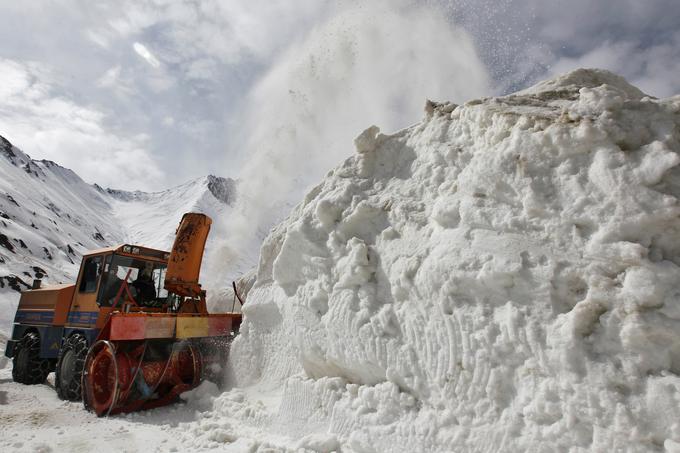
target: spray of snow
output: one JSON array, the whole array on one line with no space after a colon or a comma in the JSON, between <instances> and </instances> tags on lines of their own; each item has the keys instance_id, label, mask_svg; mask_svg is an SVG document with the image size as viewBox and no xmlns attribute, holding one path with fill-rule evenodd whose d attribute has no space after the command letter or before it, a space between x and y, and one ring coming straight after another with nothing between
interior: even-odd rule
<instances>
[{"instance_id":1,"label":"spray of snow","mask_svg":"<svg viewBox=\"0 0 680 453\"><path fill-rule=\"evenodd\" d=\"M414 6L404 1L395 2L379 1L342 7L311 31L304 41L295 43L260 81L249 95L249 110L245 113L246 157L239 178L239 199L233 213L215 228L226 239L219 252L207 265L209 275L224 275L225 262L233 269L243 270L252 267L256 259L254 253L271 226L287 213L308 187L344 158L353 136L367 124L378 123L391 130L415 120L426 97L442 97L460 100L488 92L488 80L483 66L477 57L469 36L461 29L454 28L435 7Z\"/></svg>"},{"instance_id":2,"label":"spray of snow","mask_svg":"<svg viewBox=\"0 0 680 453\"><path fill-rule=\"evenodd\" d=\"M211 446L222 425L254 427L287 438L283 445L321 451L376 452L457 451L676 451L680 445L680 230L680 97L661 100L650 98L618 76L604 71L579 70L509 96L471 101L463 105L427 103L425 120L393 135L383 135L373 126L356 138L356 154L328 174L263 242L256 283L249 295L241 334L234 342L228 367L233 390L214 399L212 409L189 425L192 445Z\"/></svg>"}]
</instances>

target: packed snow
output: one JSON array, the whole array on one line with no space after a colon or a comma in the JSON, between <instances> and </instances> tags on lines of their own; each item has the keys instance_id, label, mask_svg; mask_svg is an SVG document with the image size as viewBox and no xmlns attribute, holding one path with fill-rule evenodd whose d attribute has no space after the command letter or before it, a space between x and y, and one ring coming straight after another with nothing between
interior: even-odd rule
<instances>
[{"instance_id":1,"label":"packed snow","mask_svg":"<svg viewBox=\"0 0 680 453\"><path fill-rule=\"evenodd\" d=\"M508 96L472 100L462 105L427 101L423 121L389 136L371 126L355 139L356 153L328 174L263 242L254 286L248 293L240 335L233 343L227 369L226 393L209 381L184 396L185 404L111 420L97 419L82 410L75 418L91 422L90 429L133 432L128 450L149 450L149 438L157 451L299 452L600 451L680 451L680 220L680 97L652 99L611 72L580 69ZM11 429L23 431L31 413L13 416L15 401L28 398L25 387L8 383L6 368L0 376L7 404L0 406L2 439L9 439ZM36 425L39 433L53 432L64 412L78 406L43 395L35 405L45 402L55 409ZM21 445L37 450L48 434ZM97 450L115 450L114 444L97 443Z\"/></svg>"},{"instance_id":2,"label":"packed snow","mask_svg":"<svg viewBox=\"0 0 680 453\"><path fill-rule=\"evenodd\" d=\"M605 71L578 70L509 96L474 100L462 105L428 102L424 121L390 136L371 126L356 139L356 153L313 188L286 221L276 227L263 244L255 286L249 293L241 335L233 344L229 368L234 389L216 398L212 408L191 428L215 426L197 439L210 447L220 423L229 423L231 435L243 424L304 441L297 445L316 451L395 452L432 451L677 451L680 446L680 227L680 97L661 100L647 96L621 78ZM262 397L272 404L258 405Z\"/></svg>"}]
</instances>

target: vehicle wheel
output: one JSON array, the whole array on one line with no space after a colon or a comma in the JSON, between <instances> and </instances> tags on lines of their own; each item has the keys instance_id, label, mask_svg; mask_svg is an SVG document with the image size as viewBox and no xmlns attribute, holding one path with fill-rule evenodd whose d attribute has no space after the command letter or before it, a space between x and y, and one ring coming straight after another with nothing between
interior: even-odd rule
<instances>
[{"instance_id":1,"label":"vehicle wheel","mask_svg":"<svg viewBox=\"0 0 680 453\"><path fill-rule=\"evenodd\" d=\"M40 336L35 332L26 332L19 342L13 358L13 365L12 376L14 381L20 383L30 385L39 384L45 382L46 378L50 371L50 360L40 358Z\"/></svg>"},{"instance_id":2,"label":"vehicle wheel","mask_svg":"<svg viewBox=\"0 0 680 453\"><path fill-rule=\"evenodd\" d=\"M60 350L56 367L56 372L55 387L59 398L72 401L78 401L82 399L81 388L81 381L84 364L88 350L87 341L83 335L75 334L65 340Z\"/></svg>"}]
</instances>

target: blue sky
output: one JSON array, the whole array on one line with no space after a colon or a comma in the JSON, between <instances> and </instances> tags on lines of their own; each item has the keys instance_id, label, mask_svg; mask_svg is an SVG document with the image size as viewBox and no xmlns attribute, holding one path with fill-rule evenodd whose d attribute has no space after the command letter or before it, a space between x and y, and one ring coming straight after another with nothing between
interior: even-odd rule
<instances>
[{"instance_id":1,"label":"blue sky","mask_svg":"<svg viewBox=\"0 0 680 453\"><path fill-rule=\"evenodd\" d=\"M576 67L601 67L615 71L651 95L662 97L680 93L680 6L677 0L573 0L569 2L530 0L331 1L315 0L205 0L199 1L139 0L102 2L57 0L0 3L0 133L35 158L48 158L77 171L86 181L123 189L158 190L208 173L250 180L252 184L288 192L312 183L352 152L352 138L373 123L388 131L404 127L420 119L425 99L463 101L478 96L505 93Z\"/></svg>"}]
</instances>

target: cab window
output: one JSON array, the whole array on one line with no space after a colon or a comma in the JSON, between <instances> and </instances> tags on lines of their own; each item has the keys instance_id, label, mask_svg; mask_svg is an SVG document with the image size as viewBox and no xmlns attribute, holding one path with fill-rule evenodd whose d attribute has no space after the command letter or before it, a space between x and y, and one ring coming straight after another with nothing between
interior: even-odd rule
<instances>
[{"instance_id":1,"label":"cab window","mask_svg":"<svg viewBox=\"0 0 680 453\"><path fill-rule=\"evenodd\" d=\"M167 297L167 292L164 288L164 278L167 265L163 263L146 260L142 258L134 258L126 256L114 255L111 259L107 259L105 273L97 300L100 306L114 306L118 297L126 297L121 287L123 282L127 279L128 286L130 293L139 306L153 306L162 305Z\"/></svg>"},{"instance_id":2,"label":"cab window","mask_svg":"<svg viewBox=\"0 0 680 453\"><path fill-rule=\"evenodd\" d=\"M167 298L168 293L164 286L166 270L166 266L157 266L153 271L153 279L157 294L159 298Z\"/></svg>"},{"instance_id":3,"label":"cab window","mask_svg":"<svg viewBox=\"0 0 680 453\"><path fill-rule=\"evenodd\" d=\"M91 293L96 291L97 287L97 283L102 270L102 256L95 256L93 257L89 257L84 261L82 276L79 288L79 292L84 293Z\"/></svg>"}]
</instances>

